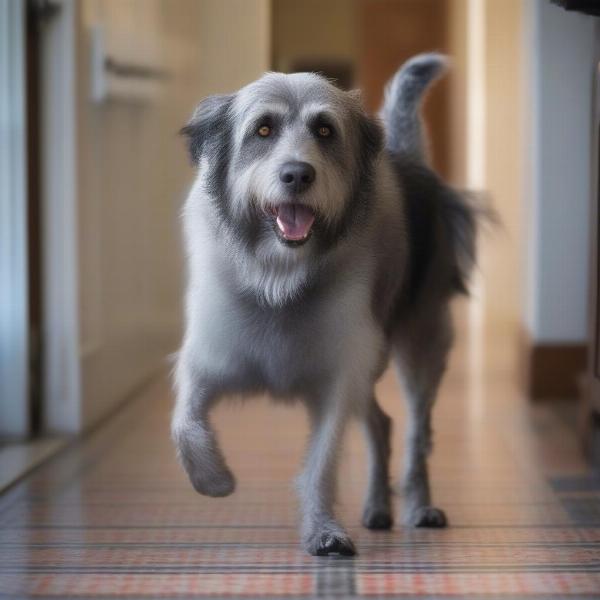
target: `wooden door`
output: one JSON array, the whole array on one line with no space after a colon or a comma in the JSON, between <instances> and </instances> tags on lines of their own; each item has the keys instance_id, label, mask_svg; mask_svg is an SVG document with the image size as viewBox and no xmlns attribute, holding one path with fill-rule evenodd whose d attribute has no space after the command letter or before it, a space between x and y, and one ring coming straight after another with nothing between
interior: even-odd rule
<instances>
[{"instance_id":1,"label":"wooden door","mask_svg":"<svg viewBox=\"0 0 600 600\"><path fill-rule=\"evenodd\" d=\"M430 51L447 51L447 9L446 0L360 0L358 10L358 32L359 46L358 73L359 87L363 90L365 105L372 112L376 112L382 103L384 85L403 62L418 53ZM449 175L448 151L449 147L449 89L447 81L442 80L433 88L425 107L425 117L431 141L431 154L433 167L445 178Z\"/></svg>"}]
</instances>

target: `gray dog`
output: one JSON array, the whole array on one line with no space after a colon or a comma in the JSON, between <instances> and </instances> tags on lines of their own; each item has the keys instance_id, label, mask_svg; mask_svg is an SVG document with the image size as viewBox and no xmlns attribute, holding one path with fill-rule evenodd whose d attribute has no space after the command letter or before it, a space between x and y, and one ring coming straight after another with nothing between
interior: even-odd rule
<instances>
[{"instance_id":1,"label":"gray dog","mask_svg":"<svg viewBox=\"0 0 600 600\"><path fill-rule=\"evenodd\" d=\"M433 53L413 58L397 73L388 86L380 121L366 115L355 92L342 91L317 74L267 74L234 94L209 97L200 104L184 131L198 174L182 212L189 271L186 305L187 327L175 371L176 402L171 431L181 461L196 491L208 496L226 496L236 487L209 420L210 408L227 396L267 391L276 399L302 399L313 424L304 469L299 478L303 545L311 555L355 554L354 544L334 516L336 457L347 421L352 415L363 421L370 453L370 471L363 525L382 530L393 525L388 471L391 423L374 398L374 386L392 356L398 367L407 398L409 426L404 480L406 523L413 526L444 527L445 513L432 505L426 463L431 446L431 412L452 339L448 301L457 292L464 292L474 256L475 218L467 202L428 169L419 114L420 102L426 88L444 69L445 59Z\"/></svg>"}]
</instances>

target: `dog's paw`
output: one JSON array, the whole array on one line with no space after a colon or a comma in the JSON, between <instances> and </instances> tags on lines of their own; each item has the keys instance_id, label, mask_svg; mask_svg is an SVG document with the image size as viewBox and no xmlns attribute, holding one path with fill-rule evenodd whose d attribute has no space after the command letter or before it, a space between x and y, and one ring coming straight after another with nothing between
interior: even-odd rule
<instances>
[{"instance_id":1,"label":"dog's paw","mask_svg":"<svg viewBox=\"0 0 600 600\"><path fill-rule=\"evenodd\" d=\"M342 529L335 529L323 528L308 536L304 541L304 546L307 552L314 556L326 556L332 554L337 554L343 556L353 556L357 553L354 544L348 535Z\"/></svg>"},{"instance_id":2,"label":"dog's paw","mask_svg":"<svg viewBox=\"0 0 600 600\"><path fill-rule=\"evenodd\" d=\"M222 497L230 495L234 492L236 483L233 474L228 469L217 472L212 471L208 474L206 473L198 474L194 473L190 475L191 482L195 490L200 494L213 497Z\"/></svg>"},{"instance_id":3,"label":"dog's paw","mask_svg":"<svg viewBox=\"0 0 600 600\"><path fill-rule=\"evenodd\" d=\"M393 518L389 508L377 508L365 507L362 518L362 523L364 527L374 530L389 530L393 524Z\"/></svg>"},{"instance_id":4,"label":"dog's paw","mask_svg":"<svg viewBox=\"0 0 600 600\"><path fill-rule=\"evenodd\" d=\"M423 506L411 511L407 519L407 525L415 527L440 528L446 527L448 523L447 518L443 510L429 506Z\"/></svg>"}]
</instances>

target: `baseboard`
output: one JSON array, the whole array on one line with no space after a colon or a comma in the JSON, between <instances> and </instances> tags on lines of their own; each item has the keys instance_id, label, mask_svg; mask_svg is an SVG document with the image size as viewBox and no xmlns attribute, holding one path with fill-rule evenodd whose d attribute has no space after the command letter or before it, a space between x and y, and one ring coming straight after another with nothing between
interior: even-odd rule
<instances>
[{"instance_id":1,"label":"baseboard","mask_svg":"<svg viewBox=\"0 0 600 600\"><path fill-rule=\"evenodd\" d=\"M560 398L578 398L581 393L579 386L579 380L586 367L587 348L585 344L535 343L531 341L527 335L523 335L522 350L523 378L525 390L529 398L535 401Z\"/></svg>"},{"instance_id":2,"label":"baseboard","mask_svg":"<svg viewBox=\"0 0 600 600\"><path fill-rule=\"evenodd\" d=\"M0 448L0 494L41 464L45 462L67 446L69 440L65 437L44 437L39 439L12 444L8 443Z\"/></svg>"}]
</instances>

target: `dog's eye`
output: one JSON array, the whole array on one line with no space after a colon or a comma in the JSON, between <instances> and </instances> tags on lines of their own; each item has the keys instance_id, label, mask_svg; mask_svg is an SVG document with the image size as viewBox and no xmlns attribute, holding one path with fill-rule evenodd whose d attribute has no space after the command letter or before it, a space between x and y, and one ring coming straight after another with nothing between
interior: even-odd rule
<instances>
[{"instance_id":1,"label":"dog's eye","mask_svg":"<svg viewBox=\"0 0 600 600\"><path fill-rule=\"evenodd\" d=\"M271 129L272 128L267 125L263 125L258 128L257 132L259 136L264 137L268 137L271 133Z\"/></svg>"},{"instance_id":2,"label":"dog's eye","mask_svg":"<svg viewBox=\"0 0 600 600\"><path fill-rule=\"evenodd\" d=\"M318 128L317 132L320 137L330 137L332 133L332 129L328 126L323 125Z\"/></svg>"}]
</instances>

